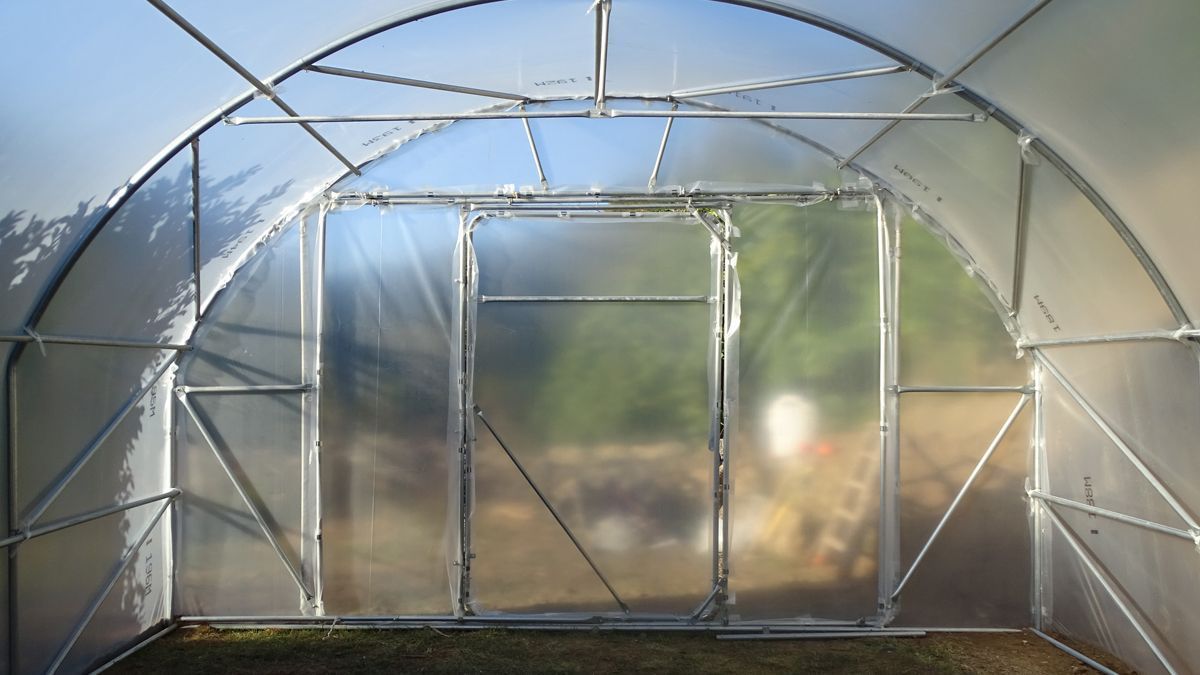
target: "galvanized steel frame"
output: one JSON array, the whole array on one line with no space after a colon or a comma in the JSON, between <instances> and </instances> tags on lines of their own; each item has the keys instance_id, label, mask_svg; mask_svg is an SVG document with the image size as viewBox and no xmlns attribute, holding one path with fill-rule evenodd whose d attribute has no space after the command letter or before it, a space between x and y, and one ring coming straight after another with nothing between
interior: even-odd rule
<instances>
[{"instance_id":1,"label":"galvanized steel frame","mask_svg":"<svg viewBox=\"0 0 1200 675\"><path fill-rule=\"evenodd\" d=\"M67 274L100 230L133 192L180 149L218 121L220 116L249 101L253 93L249 92L235 99L184 133L149 162L112 195L95 221L86 228L84 234L64 260L37 301L25 324L33 329ZM1063 160L1038 139L1033 139L1032 145L1057 168L1062 171L1105 216L1132 251L1157 287L1185 331L1191 327L1186 314L1156 266L1122 221L1092 187ZM934 71L926 65L912 59L888 45L872 39L845 26L814 15L770 2L749 0L716 0L747 6L785 16L831 31L872 48L903 63L912 63L916 72L932 77ZM477 0L470 2L444 2L424 11L407 16L387 20L339 40L317 51L262 82L266 87L272 87L319 59L349 45L395 26L401 25L425 16L485 3ZM12 452L15 420L11 406L16 399L13 372L25 344L32 340L21 340L9 357L5 372L10 392L10 404L6 412L8 419L10 462L14 461ZM990 112L1015 133L1021 126L1003 112L996 110L982 98L963 87L955 94ZM10 584L15 584L15 574L10 571ZM954 78L942 78L942 85ZM15 622L11 622L10 629L15 629Z\"/></svg>"}]
</instances>

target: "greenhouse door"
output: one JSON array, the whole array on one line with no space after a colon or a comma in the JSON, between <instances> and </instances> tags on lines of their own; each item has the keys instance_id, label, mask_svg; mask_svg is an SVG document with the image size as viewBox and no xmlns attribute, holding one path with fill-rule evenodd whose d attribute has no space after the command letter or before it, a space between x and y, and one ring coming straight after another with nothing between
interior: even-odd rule
<instances>
[{"instance_id":1,"label":"greenhouse door","mask_svg":"<svg viewBox=\"0 0 1200 675\"><path fill-rule=\"evenodd\" d=\"M468 427L464 490L462 611L481 615L495 612L688 615L712 613L725 584L716 533L724 526L723 491L713 489L723 453L710 451L710 436L720 443L721 387L724 330L716 330L727 304L717 298L727 258L714 233L725 225L713 214L709 226L687 213L648 212L613 216L600 212L510 211L470 215L462 228L465 262L464 355L468 373L464 423Z\"/></svg>"}]
</instances>

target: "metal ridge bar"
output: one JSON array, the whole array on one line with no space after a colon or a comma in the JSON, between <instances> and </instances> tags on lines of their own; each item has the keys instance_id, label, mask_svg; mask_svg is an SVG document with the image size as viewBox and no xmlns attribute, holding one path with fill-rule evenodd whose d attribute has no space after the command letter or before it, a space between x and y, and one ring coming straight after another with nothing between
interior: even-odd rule
<instances>
[{"instance_id":1,"label":"metal ridge bar","mask_svg":"<svg viewBox=\"0 0 1200 675\"><path fill-rule=\"evenodd\" d=\"M271 546L308 602L313 601L313 595L284 551L254 500L238 478L206 426L199 416L185 393L178 392L177 397L207 444Z\"/></svg>"},{"instance_id":2,"label":"metal ridge bar","mask_svg":"<svg viewBox=\"0 0 1200 675\"><path fill-rule=\"evenodd\" d=\"M1030 628L1032 632L1060 650L1070 655L1104 675L1118 675L1118 673L1089 657L1074 649L1036 628Z\"/></svg>"},{"instance_id":3,"label":"metal ridge bar","mask_svg":"<svg viewBox=\"0 0 1200 675\"><path fill-rule=\"evenodd\" d=\"M73 459L71 464L60 476L52 488L29 510L23 520L23 530L28 530L49 508L129 414L159 382L177 359L172 358L166 360L151 376L147 382L136 392L132 394L85 448Z\"/></svg>"},{"instance_id":4,"label":"metal ridge bar","mask_svg":"<svg viewBox=\"0 0 1200 675\"><path fill-rule=\"evenodd\" d=\"M192 346L187 344L173 343L164 343L149 341L113 338L95 338L80 336L57 335L36 333L17 335L0 335L0 342L59 344L66 345L155 349L161 350L192 351Z\"/></svg>"},{"instance_id":5,"label":"metal ridge bar","mask_svg":"<svg viewBox=\"0 0 1200 675\"><path fill-rule=\"evenodd\" d=\"M510 296L480 295L478 302L483 303L505 302L510 303L540 302L561 303L588 302L611 302L615 303L626 302L657 303L710 303L713 299L706 295L689 296L677 295L633 295L559 296Z\"/></svg>"},{"instance_id":6,"label":"metal ridge bar","mask_svg":"<svg viewBox=\"0 0 1200 675\"><path fill-rule=\"evenodd\" d=\"M1038 349L1046 347L1069 346L1091 344L1102 344L1152 340L1181 342L1185 340L1200 338L1200 329L1186 327L1176 330L1156 330L1065 338L1018 340L1016 346L1020 349Z\"/></svg>"},{"instance_id":7,"label":"metal ridge bar","mask_svg":"<svg viewBox=\"0 0 1200 675\"><path fill-rule=\"evenodd\" d=\"M986 450L971 472L942 517L891 596L893 600L898 598L905 585L909 581L969 489L975 481L988 461L998 448L1001 442L1031 397L1027 394L1023 394L1011 413L994 437Z\"/></svg>"},{"instance_id":8,"label":"metal ridge bar","mask_svg":"<svg viewBox=\"0 0 1200 675\"><path fill-rule=\"evenodd\" d=\"M1187 525L1190 529L1200 531L1200 524L1176 498L1130 446L1125 442L1087 401L1082 395L1043 354L1040 350L1035 349L1030 352L1054 378L1063 389L1077 405L1109 439L1152 486L1174 511Z\"/></svg>"},{"instance_id":9,"label":"metal ridge bar","mask_svg":"<svg viewBox=\"0 0 1200 675\"><path fill-rule=\"evenodd\" d=\"M233 385L211 386L197 386L179 385L175 389L186 394L240 394L263 393L292 392L307 392L313 390L313 384L280 384L278 385Z\"/></svg>"},{"instance_id":10,"label":"metal ridge bar","mask_svg":"<svg viewBox=\"0 0 1200 675\"><path fill-rule=\"evenodd\" d=\"M232 116L225 118L225 123L233 126L261 124L298 124L380 122L489 120L512 119L574 118L669 118L732 119L862 120L922 121L985 122L988 116L983 113L915 113L910 110L899 112L752 111L690 110L580 109L559 111L512 111L445 113L262 116L250 117Z\"/></svg>"},{"instance_id":11,"label":"metal ridge bar","mask_svg":"<svg viewBox=\"0 0 1200 675\"><path fill-rule=\"evenodd\" d=\"M548 189L548 182L541 162L540 157L528 117L523 117L521 120L531 152L537 176L544 191ZM522 112L526 112L523 104L519 109Z\"/></svg>"},{"instance_id":12,"label":"metal ridge bar","mask_svg":"<svg viewBox=\"0 0 1200 675\"><path fill-rule=\"evenodd\" d=\"M1023 393L1027 394L1032 393L1034 389L1032 385L1003 386L962 386L950 385L946 386L934 385L918 385L912 386L900 385L896 387L896 394L911 393Z\"/></svg>"},{"instance_id":13,"label":"metal ridge bar","mask_svg":"<svg viewBox=\"0 0 1200 675\"><path fill-rule=\"evenodd\" d=\"M688 206L707 201L783 201L792 202L803 199L859 199L872 197L871 191L852 189L808 190L725 193L694 191L684 193L606 192L574 192L552 193L517 192L506 194L460 194L431 192L419 193L400 193L384 191L367 193L353 192L331 194L329 198L333 204L389 203L396 204L411 203L458 204L512 208L520 204L542 203L570 207L601 204L607 208L619 208L625 205L622 201L679 203Z\"/></svg>"},{"instance_id":14,"label":"metal ridge bar","mask_svg":"<svg viewBox=\"0 0 1200 675\"><path fill-rule=\"evenodd\" d=\"M1173 536L1189 541L1195 542L1200 533L1193 534L1185 530L1161 524L1153 521L1098 507L1057 496L1036 489L1028 491L1028 495L1032 498L1059 505L1076 510Z\"/></svg>"},{"instance_id":15,"label":"metal ridge bar","mask_svg":"<svg viewBox=\"0 0 1200 675\"><path fill-rule=\"evenodd\" d=\"M171 504L171 499L163 502L135 542L122 557L113 573L98 594L94 598L64 643L47 669L47 674L51 675L56 672L98 611L121 577L128 566L159 522L162 516Z\"/></svg>"},{"instance_id":16,"label":"metal ridge bar","mask_svg":"<svg viewBox=\"0 0 1200 675\"><path fill-rule=\"evenodd\" d=\"M595 0L591 9L596 12L595 70L595 78L594 100L597 109L604 110L605 104L610 22L612 7L612 0Z\"/></svg>"},{"instance_id":17,"label":"metal ridge bar","mask_svg":"<svg viewBox=\"0 0 1200 675\"><path fill-rule=\"evenodd\" d=\"M126 503L116 504L74 516L54 521L38 527L31 528L19 534L0 540L0 548L6 547L101 518L165 499L173 499L182 493L178 487L162 493L130 501Z\"/></svg>"},{"instance_id":18,"label":"metal ridge bar","mask_svg":"<svg viewBox=\"0 0 1200 675\"><path fill-rule=\"evenodd\" d=\"M1138 618L1115 587L1114 583L1095 560L1088 549L1080 542L1074 533L1051 508L1046 508L1045 513L1063 535L1070 546L1082 562L1105 590L1121 612L1167 671L1173 675L1178 672L1173 666Z\"/></svg>"},{"instance_id":19,"label":"metal ridge bar","mask_svg":"<svg viewBox=\"0 0 1200 675\"><path fill-rule=\"evenodd\" d=\"M475 404L474 409L475 414L488 430L537 496L559 525L626 615L630 614L630 610L570 528L515 455L508 447L484 415L480 407Z\"/></svg>"},{"instance_id":20,"label":"metal ridge bar","mask_svg":"<svg viewBox=\"0 0 1200 675\"><path fill-rule=\"evenodd\" d=\"M222 48L163 0L146 0L153 6L184 31L233 70L290 117L295 118L299 117L298 113L282 100L273 89L243 66ZM300 122L301 127L354 174L361 175L359 169L318 132L306 122Z\"/></svg>"},{"instance_id":21,"label":"metal ridge bar","mask_svg":"<svg viewBox=\"0 0 1200 675\"><path fill-rule=\"evenodd\" d=\"M704 88L698 88L678 91L671 94L672 98L688 98L794 86L845 80L891 74L912 71L911 66L896 65L832 72L786 79Z\"/></svg>"},{"instance_id":22,"label":"metal ridge bar","mask_svg":"<svg viewBox=\"0 0 1200 675\"><path fill-rule=\"evenodd\" d=\"M402 85L406 86L493 98L520 101L527 101L528 97L518 94L443 83L356 70L314 64L304 67L305 71L335 76Z\"/></svg>"}]
</instances>

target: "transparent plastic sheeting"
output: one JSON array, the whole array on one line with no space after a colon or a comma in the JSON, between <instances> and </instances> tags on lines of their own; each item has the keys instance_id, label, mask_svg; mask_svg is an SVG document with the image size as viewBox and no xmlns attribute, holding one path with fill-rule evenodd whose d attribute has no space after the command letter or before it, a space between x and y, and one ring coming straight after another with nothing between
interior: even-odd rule
<instances>
[{"instance_id":1,"label":"transparent plastic sheeting","mask_svg":"<svg viewBox=\"0 0 1200 675\"><path fill-rule=\"evenodd\" d=\"M745 620L805 616L852 620L875 615L879 516L879 307L876 214L865 206L848 209L829 203L806 207L747 205L734 208L742 296L739 423L732 462L733 492L730 587L736 595L735 613Z\"/></svg>"},{"instance_id":2,"label":"transparent plastic sheeting","mask_svg":"<svg viewBox=\"0 0 1200 675\"><path fill-rule=\"evenodd\" d=\"M177 342L192 322L195 297L192 269L193 181L191 151L184 149L163 166L151 181L139 189L99 234L60 287L37 328L43 333Z\"/></svg>"},{"instance_id":3,"label":"transparent plastic sheeting","mask_svg":"<svg viewBox=\"0 0 1200 675\"><path fill-rule=\"evenodd\" d=\"M689 613L712 589L712 456L707 448L709 427L708 334L713 330L707 303L496 303L480 305L475 350L474 399L633 612ZM481 222L474 236L481 295L708 295L710 233L696 220L682 213L684 220L492 219ZM477 423L474 470L475 500L472 527L471 593L476 611L616 611L615 601L486 429Z\"/></svg>"},{"instance_id":4,"label":"transparent plastic sheeting","mask_svg":"<svg viewBox=\"0 0 1200 675\"><path fill-rule=\"evenodd\" d=\"M897 626L1020 627L1029 625L1030 540L1025 489L1034 406L1028 404L973 484L903 590ZM907 571L967 478L1015 406L1021 394L904 394L900 406L900 570Z\"/></svg>"},{"instance_id":5,"label":"transparent plastic sheeting","mask_svg":"<svg viewBox=\"0 0 1200 675\"><path fill-rule=\"evenodd\" d=\"M1200 23L1200 5L1191 0L1164 0L1154 3L1153 10L1117 0L1092 3L1053 2L959 78L1021 120L1079 171L1129 225L1158 265L1193 320L1200 315L1200 291L1193 252L1200 248L1200 229L1193 227L1195 211L1190 195L1200 157L1200 136L1194 132L1192 111L1200 105L1194 65L1200 60L1200 43L1193 38ZM1089 36L1086 40L1064 40L1065 35Z\"/></svg>"},{"instance_id":6,"label":"transparent plastic sheeting","mask_svg":"<svg viewBox=\"0 0 1200 675\"><path fill-rule=\"evenodd\" d=\"M962 262L952 255L941 237L911 218L902 221L900 242L901 258L899 312L899 379L904 385L1025 385L1029 377L1028 361L1018 358L1012 341L978 278L962 274Z\"/></svg>"},{"instance_id":7,"label":"transparent plastic sheeting","mask_svg":"<svg viewBox=\"0 0 1200 675\"><path fill-rule=\"evenodd\" d=\"M449 464L446 437L450 400L451 323L455 274L452 262L459 221L457 209L412 207L385 209L366 207L355 210L334 210L327 217L321 407L322 490L325 606L329 614L449 614L453 605L447 587L447 554L443 543L447 521Z\"/></svg>"},{"instance_id":8,"label":"transparent plastic sheeting","mask_svg":"<svg viewBox=\"0 0 1200 675\"><path fill-rule=\"evenodd\" d=\"M1028 405L994 454L903 591L897 626L1028 626L1029 552L1030 541L1024 496L1033 406ZM938 238L918 222L906 219L901 230L902 255L899 304L900 376L901 384L996 385L1021 386L1028 382L1028 361L1015 359L1011 340L977 281L961 273L961 265ZM903 394L900 403L900 570L906 571L1016 403L1020 394L936 394Z\"/></svg>"},{"instance_id":9,"label":"transparent plastic sheeting","mask_svg":"<svg viewBox=\"0 0 1200 675\"><path fill-rule=\"evenodd\" d=\"M183 493L179 502L178 589L174 611L187 615L299 614L301 594L185 409L175 403L178 476ZM196 337L197 349L185 359L177 382L190 386L238 386L272 384L299 384L301 368L300 335L301 300L299 234L295 225L269 245L215 302ZM193 393L188 397L219 449L253 498L293 565L299 569L301 498L301 467L302 393L219 394Z\"/></svg>"},{"instance_id":10,"label":"transparent plastic sheeting","mask_svg":"<svg viewBox=\"0 0 1200 675\"><path fill-rule=\"evenodd\" d=\"M1092 361L1059 350L1048 354L1111 425L1192 514L1196 512L1195 487L1181 478L1194 472L1195 459L1188 427L1194 425L1198 408L1195 361L1183 362L1190 354L1186 348L1171 344L1089 345ZM1054 510L1117 583L1126 599L1177 667L1197 662L1200 655L1193 634L1199 618L1195 545L1185 540L1056 506ZM1043 376L1049 493L1186 530L1186 525L1119 450L1048 373ZM1059 575L1063 565L1074 565L1075 555L1060 544L1062 533L1054 532L1053 601L1045 610L1058 630L1108 648L1142 671L1157 672L1162 669L1114 608L1111 612L1104 590L1093 579L1084 575L1090 591L1081 594ZM1100 367L1121 373L1125 384L1118 389L1106 387L1107 379L1096 379L1093 369ZM1186 387L1157 389L1175 379L1190 380Z\"/></svg>"},{"instance_id":11,"label":"transparent plastic sheeting","mask_svg":"<svg viewBox=\"0 0 1200 675\"><path fill-rule=\"evenodd\" d=\"M162 504L157 503L142 506L21 543L17 560L18 587L11 600L17 604L15 673L44 673L116 570L120 560L140 536ZM170 581L167 575L165 521L161 520L133 558L60 666L60 672L82 672L113 651L115 646L128 643L170 615L164 592Z\"/></svg>"}]
</instances>

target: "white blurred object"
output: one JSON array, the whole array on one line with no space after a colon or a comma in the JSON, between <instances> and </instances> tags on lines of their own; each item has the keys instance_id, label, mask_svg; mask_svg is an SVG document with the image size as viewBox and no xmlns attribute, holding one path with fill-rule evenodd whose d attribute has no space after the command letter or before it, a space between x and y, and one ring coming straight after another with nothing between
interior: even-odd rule
<instances>
[{"instance_id":1,"label":"white blurred object","mask_svg":"<svg viewBox=\"0 0 1200 675\"><path fill-rule=\"evenodd\" d=\"M804 394L790 393L777 397L769 406L766 417L766 427L769 449L773 457L789 457L798 455L811 446L817 437L819 420L817 407Z\"/></svg>"}]
</instances>

